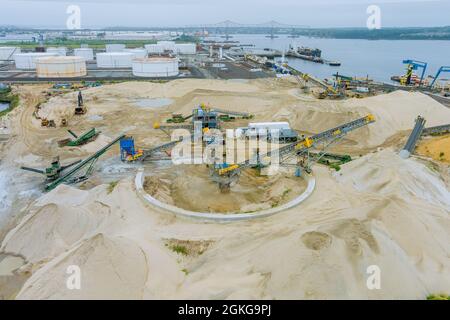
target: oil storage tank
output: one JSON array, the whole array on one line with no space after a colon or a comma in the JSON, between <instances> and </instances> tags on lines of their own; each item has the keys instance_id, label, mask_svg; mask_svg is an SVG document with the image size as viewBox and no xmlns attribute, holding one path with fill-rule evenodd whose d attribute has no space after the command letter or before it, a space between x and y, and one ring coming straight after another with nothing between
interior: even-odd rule
<instances>
[{"instance_id":1,"label":"oil storage tank","mask_svg":"<svg viewBox=\"0 0 450 320\"><path fill-rule=\"evenodd\" d=\"M132 68L133 53L129 52L108 52L106 53L99 53L96 55L97 59L97 68Z\"/></svg>"},{"instance_id":2,"label":"oil storage tank","mask_svg":"<svg viewBox=\"0 0 450 320\"><path fill-rule=\"evenodd\" d=\"M195 54L196 52L196 44L192 43L184 43L182 44L177 44L175 45L175 49L177 54Z\"/></svg>"},{"instance_id":3,"label":"oil storage tank","mask_svg":"<svg viewBox=\"0 0 450 320\"><path fill-rule=\"evenodd\" d=\"M123 52L126 47L124 44L106 44L106 52Z\"/></svg>"},{"instance_id":4,"label":"oil storage tank","mask_svg":"<svg viewBox=\"0 0 450 320\"><path fill-rule=\"evenodd\" d=\"M57 56L58 54L54 53L40 52L31 52L27 53L19 53L14 55L14 59L15 63L17 69L24 69L29 70L36 69L36 65L35 63L38 58Z\"/></svg>"},{"instance_id":5,"label":"oil storage tank","mask_svg":"<svg viewBox=\"0 0 450 320\"><path fill-rule=\"evenodd\" d=\"M164 53L164 47L163 45L153 44L149 44L145 45L145 47L146 51L147 49L148 54L160 54Z\"/></svg>"},{"instance_id":6,"label":"oil storage tank","mask_svg":"<svg viewBox=\"0 0 450 320\"><path fill-rule=\"evenodd\" d=\"M133 54L133 58L143 58L147 57L148 53L146 49L144 48L134 48L132 49L125 49L124 52L129 52Z\"/></svg>"},{"instance_id":7,"label":"oil storage tank","mask_svg":"<svg viewBox=\"0 0 450 320\"><path fill-rule=\"evenodd\" d=\"M55 53L59 55L60 56L66 56L67 54L67 48L63 47L50 47L45 51L48 53Z\"/></svg>"},{"instance_id":8,"label":"oil storage tank","mask_svg":"<svg viewBox=\"0 0 450 320\"><path fill-rule=\"evenodd\" d=\"M140 77L170 77L177 76L179 73L178 59L169 57L152 57L148 58L133 59L133 66L132 64L133 75Z\"/></svg>"},{"instance_id":9,"label":"oil storage tank","mask_svg":"<svg viewBox=\"0 0 450 320\"><path fill-rule=\"evenodd\" d=\"M83 57L73 56L57 56L53 57L42 57L36 59L36 73L39 78L60 78L81 77L87 74L86 66L86 62Z\"/></svg>"},{"instance_id":10,"label":"oil storage tank","mask_svg":"<svg viewBox=\"0 0 450 320\"><path fill-rule=\"evenodd\" d=\"M90 61L94 60L94 56L93 49L91 48L77 48L75 49L74 50L74 55L76 56L83 57L86 61Z\"/></svg>"},{"instance_id":11,"label":"oil storage tank","mask_svg":"<svg viewBox=\"0 0 450 320\"><path fill-rule=\"evenodd\" d=\"M7 47L0 47L0 60L13 60L13 58L14 54L21 53L21 49L18 47L9 47L5 46Z\"/></svg>"},{"instance_id":12,"label":"oil storage tank","mask_svg":"<svg viewBox=\"0 0 450 320\"><path fill-rule=\"evenodd\" d=\"M176 52L175 42L173 41L158 41L157 44L163 48L163 51L169 51Z\"/></svg>"}]
</instances>

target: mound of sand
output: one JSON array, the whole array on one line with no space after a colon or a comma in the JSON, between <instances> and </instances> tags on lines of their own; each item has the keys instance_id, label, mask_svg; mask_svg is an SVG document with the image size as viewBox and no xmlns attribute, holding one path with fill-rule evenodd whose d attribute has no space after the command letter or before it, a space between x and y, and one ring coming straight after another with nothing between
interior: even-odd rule
<instances>
[{"instance_id":1,"label":"mound of sand","mask_svg":"<svg viewBox=\"0 0 450 320\"><path fill-rule=\"evenodd\" d=\"M62 185L24 207L25 218L3 239L0 252L23 257L26 265L16 273L31 273L17 297L34 299L53 298L178 298L182 299L255 298L281 299L322 298L344 299L348 298L423 299L429 293L450 292L450 265L448 260L450 237L450 197L447 171L439 173L417 158L400 159L394 149L377 150L387 140L413 127L415 118L420 114L427 119L427 127L447 123L450 111L427 96L415 93L399 92L369 98L340 101L304 101L288 93L293 87L281 82L260 81L240 82L203 80L195 81L186 79L163 84L143 83L124 83L85 90L85 99L91 113L105 115L99 122L107 138L125 130L136 134L138 147L146 138L151 143L160 144L163 135L150 127L152 122L174 111L187 112L197 102L209 100L223 108L252 111L256 116L255 121L288 120L294 128L309 133L316 133L370 113L376 116L377 122L350 134L342 144L363 156L342 166L342 170L336 173L324 167L314 166L317 184L314 193L300 206L287 210L281 214L260 220L218 225L198 223L176 218L169 213L145 205L136 194L131 176L112 188L107 185L99 185L88 191ZM54 138L59 129L27 128L28 119L32 117L32 108L28 108L20 121L14 122L14 130L23 143L12 140L5 149L10 151L6 160L10 168L16 159L32 153L46 159L55 154L52 149L42 154L44 142ZM174 103L162 111L131 107L128 103L138 98L163 98L174 98ZM76 96L67 95L44 104L41 112L62 116L66 109L58 111L61 105L71 112ZM81 271L81 290L68 290L66 285L68 265L78 265ZM189 200L190 206L205 200L201 188L190 190L179 181L180 199ZM377 265L381 271L381 290L369 290L366 285L368 267ZM8 194L20 193L24 186L9 184ZM170 201L172 189L169 183L161 191ZM278 196L285 190L282 182L274 191ZM219 195L214 195L207 201L220 203ZM206 243L200 253L192 249ZM101 137L90 146L100 147ZM182 194L183 190L191 191L190 195ZM14 200L8 198L7 205Z\"/></svg>"},{"instance_id":2,"label":"mound of sand","mask_svg":"<svg viewBox=\"0 0 450 320\"><path fill-rule=\"evenodd\" d=\"M428 293L446 291L450 286L450 267L447 261L450 224L448 219L450 198L448 188L435 172L413 159L403 161L390 149L378 153L370 154L343 166L342 170L335 174L322 167L316 167L318 185L316 191L301 207L290 209L281 215L258 221L224 225L204 225L182 220L167 219L142 204L132 189L131 180L122 182L109 195L105 185L89 191L82 191L62 185L38 200L19 226L10 232L2 245L2 250L23 256L32 266L33 273L22 288L17 298L192 298L200 299L241 298L295 299L300 298L424 298ZM168 237L181 245L195 241L206 241L211 244L202 250L202 254L176 253L171 245L165 244ZM67 290L65 284L67 278L66 269L69 265L78 265L82 271L82 291ZM366 286L367 268L375 264L382 270L381 290L368 290Z\"/></svg>"}]
</instances>

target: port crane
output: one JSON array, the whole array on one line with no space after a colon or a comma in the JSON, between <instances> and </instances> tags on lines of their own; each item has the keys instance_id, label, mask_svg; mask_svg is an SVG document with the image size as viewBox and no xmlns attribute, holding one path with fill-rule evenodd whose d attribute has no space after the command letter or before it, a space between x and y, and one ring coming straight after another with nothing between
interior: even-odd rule
<instances>
[{"instance_id":1,"label":"port crane","mask_svg":"<svg viewBox=\"0 0 450 320\"><path fill-rule=\"evenodd\" d=\"M422 85L425 74L427 67L427 63L425 62L415 60L407 59L403 60L403 64L407 64L407 71L406 75L401 78L401 83L404 85L410 85L411 81L411 78L414 70L418 70L419 68L423 69L420 77L419 86Z\"/></svg>"},{"instance_id":2,"label":"port crane","mask_svg":"<svg viewBox=\"0 0 450 320\"><path fill-rule=\"evenodd\" d=\"M433 87L435 83L438 79L441 73L444 72L450 72L450 66L441 66L437 72L433 80L430 85L430 88L434 88Z\"/></svg>"},{"instance_id":3,"label":"port crane","mask_svg":"<svg viewBox=\"0 0 450 320\"><path fill-rule=\"evenodd\" d=\"M322 145L324 150L329 146L342 138L350 132L369 124L375 122L375 118L371 113L366 116L344 124L317 134L289 144L273 151L270 151L262 155L257 151L255 156L240 163L234 164L229 164L225 163L215 164L211 171L212 179L219 184L219 187L222 192L228 192L233 181L237 181L239 176L240 170L250 167L260 167L263 165L262 160L270 158L276 152L278 155L281 163L293 156L298 156L297 167L297 174L302 170L310 174L312 164L320 160L324 154L323 150L318 156L309 157L309 151Z\"/></svg>"}]
</instances>

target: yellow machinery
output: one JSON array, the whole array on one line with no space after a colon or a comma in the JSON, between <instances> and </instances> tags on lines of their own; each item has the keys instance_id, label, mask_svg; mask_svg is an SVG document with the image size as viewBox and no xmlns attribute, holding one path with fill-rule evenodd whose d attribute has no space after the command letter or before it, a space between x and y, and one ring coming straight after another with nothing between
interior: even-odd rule
<instances>
[{"instance_id":1,"label":"yellow machinery","mask_svg":"<svg viewBox=\"0 0 450 320\"><path fill-rule=\"evenodd\" d=\"M366 115L366 116L320 133L303 139L262 155L257 154L257 162L261 159L270 158L273 153L277 152L281 162L283 158L287 158L291 155L294 154L300 157L308 156L309 150L323 143L325 148L327 146L341 138L351 131L369 124L375 122L375 116L371 114ZM254 162L249 159L239 164L228 164L224 163L215 165L215 169L213 172L213 180L219 183L219 188L226 193L229 189L231 183L231 179L238 175L239 170L247 167L254 166ZM310 172L310 160L303 161L299 161L303 166L306 172ZM312 160L315 161L320 160L320 157ZM261 164L259 162L257 166Z\"/></svg>"}]
</instances>

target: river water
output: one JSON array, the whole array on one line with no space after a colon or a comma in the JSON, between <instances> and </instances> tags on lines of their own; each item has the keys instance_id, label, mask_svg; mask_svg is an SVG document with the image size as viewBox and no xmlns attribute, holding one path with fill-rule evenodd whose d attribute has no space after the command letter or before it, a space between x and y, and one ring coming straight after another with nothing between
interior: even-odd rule
<instances>
[{"instance_id":1,"label":"river water","mask_svg":"<svg viewBox=\"0 0 450 320\"><path fill-rule=\"evenodd\" d=\"M327 60L337 60L343 64L339 67L332 67L328 65L315 63L294 58L287 58L289 64L303 72L311 74L321 78L329 78L337 71L342 75L362 77L368 76L375 80L389 82L392 75L400 75L405 73L405 65L401 64L404 59L412 59L427 62L428 66L426 75L435 75L440 66L450 66L450 41L416 40L381 40L335 39L310 38L306 37L290 38L286 35L280 35L273 40L263 35L255 35L241 34L232 36L231 41L238 41L242 44L253 44L257 48L271 48L286 51L291 43L300 46L315 47L322 50L322 57ZM450 78L450 74L441 74L442 78ZM210 37L219 41L223 41L225 39Z\"/></svg>"},{"instance_id":2,"label":"river water","mask_svg":"<svg viewBox=\"0 0 450 320\"><path fill-rule=\"evenodd\" d=\"M9 104L8 103L4 103L0 102L0 112L5 110L9 108Z\"/></svg>"}]
</instances>

